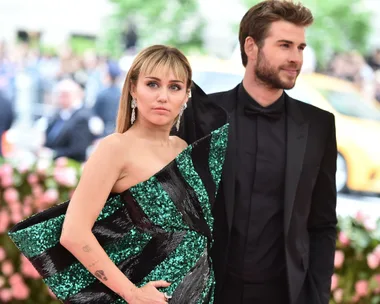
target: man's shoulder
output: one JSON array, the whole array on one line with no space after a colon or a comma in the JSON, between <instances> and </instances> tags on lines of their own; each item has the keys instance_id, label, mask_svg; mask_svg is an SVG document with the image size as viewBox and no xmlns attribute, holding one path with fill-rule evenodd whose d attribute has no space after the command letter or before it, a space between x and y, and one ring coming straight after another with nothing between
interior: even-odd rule
<instances>
[{"instance_id":1,"label":"man's shoulder","mask_svg":"<svg viewBox=\"0 0 380 304\"><path fill-rule=\"evenodd\" d=\"M322 109L316 106L288 96L288 99L292 102L298 105L307 118L324 119L331 119L335 116L330 112Z\"/></svg>"}]
</instances>

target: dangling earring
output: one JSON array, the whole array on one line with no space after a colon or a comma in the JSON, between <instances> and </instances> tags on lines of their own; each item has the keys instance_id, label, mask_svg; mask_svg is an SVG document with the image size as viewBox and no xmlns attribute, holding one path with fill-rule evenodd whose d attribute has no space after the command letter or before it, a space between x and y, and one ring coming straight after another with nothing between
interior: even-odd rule
<instances>
[{"instance_id":1,"label":"dangling earring","mask_svg":"<svg viewBox=\"0 0 380 304\"><path fill-rule=\"evenodd\" d=\"M187 107L187 106L186 102L182 107L180 113L179 112L178 118L176 123L176 127L177 131L179 131L181 116L182 116L184 111Z\"/></svg>"},{"instance_id":2,"label":"dangling earring","mask_svg":"<svg viewBox=\"0 0 380 304\"><path fill-rule=\"evenodd\" d=\"M133 124L136 119L136 110L135 110L137 107L137 103L135 99L132 99L131 104L131 110L132 108L131 117L131 125Z\"/></svg>"}]
</instances>

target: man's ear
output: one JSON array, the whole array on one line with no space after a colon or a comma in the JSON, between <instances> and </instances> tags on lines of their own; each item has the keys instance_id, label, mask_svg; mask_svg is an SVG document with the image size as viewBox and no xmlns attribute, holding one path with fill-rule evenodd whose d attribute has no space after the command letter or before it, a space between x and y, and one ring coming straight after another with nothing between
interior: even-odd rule
<instances>
[{"instance_id":1,"label":"man's ear","mask_svg":"<svg viewBox=\"0 0 380 304\"><path fill-rule=\"evenodd\" d=\"M246 37L244 45L244 50L248 59L255 60L257 56L258 48L258 47L254 39L250 36L249 36L247 37Z\"/></svg>"}]
</instances>

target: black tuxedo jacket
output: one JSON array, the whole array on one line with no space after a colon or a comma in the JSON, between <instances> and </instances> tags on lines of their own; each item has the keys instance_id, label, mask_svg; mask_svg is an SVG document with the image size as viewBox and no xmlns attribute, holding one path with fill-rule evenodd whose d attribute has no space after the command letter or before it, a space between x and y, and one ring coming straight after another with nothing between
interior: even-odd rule
<instances>
[{"instance_id":1,"label":"black tuxedo jacket","mask_svg":"<svg viewBox=\"0 0 380 304\"><path fill-rule=\"evenodd\" d=\"M67 157L83 163L86 159L86 151L96 137L91 132L89 128L89 121L91 117L91 113L88 109L80 108L73 113L69 119L65 121L58 135L52 141L46 140L45 146L55 151L54 158L63 157ZM46 131L46 135L48 134L58 119L58 113L50 122Z\"/></svg>"},{"instance_id":2,"label":"black tuxedo jacket","mask_svg":"<svg viewBox=\"0 0 380 304\"><path fill-rule=\"evenodd\" d=\"M331 278L334 268L334 257L336 241L336 191L335 180L337 149L336 145L334 116L330 113L292 98L286 95L285 101L287 114L287 138L284 206L284 223L285 247L290 299L292 304L329 304ZM177 134L190 143L204 136L229 121L229 141L220 190L213 209L215 219L213 257L217 286L215 303L218 303L218 296L223 287L230 240L230 234L233 217L235 200L236 126L236 107L238 87L229 91L206 95L196 84L192 91L192 99L184 113L180 130Z\"/></svg>"}]
</instances>

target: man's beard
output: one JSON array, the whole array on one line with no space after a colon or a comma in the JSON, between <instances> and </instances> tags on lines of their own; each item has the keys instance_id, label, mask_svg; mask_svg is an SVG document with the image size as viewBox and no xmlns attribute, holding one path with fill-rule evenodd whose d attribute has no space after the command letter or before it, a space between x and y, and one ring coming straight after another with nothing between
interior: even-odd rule
<instances>
[{"instance_id":1,"label":"man's beard","mask_svg":"<svg viewBox=\"0 0 380 304\"><path fill-rule=\"evenodd\" d=\"M300 68L295 64L287 66L281 66L277 68L271 65L269 61L266 58L260 48L258 54L257 60L254 71L256 78L262 82L266 86L271 89L291 89L295 86L296 76L294 81L288 80L290 81L283 81L280 77L280 71L284 68L295 69L299 70L297 76L298 76Z\"/></svg>"}]
</instances>

